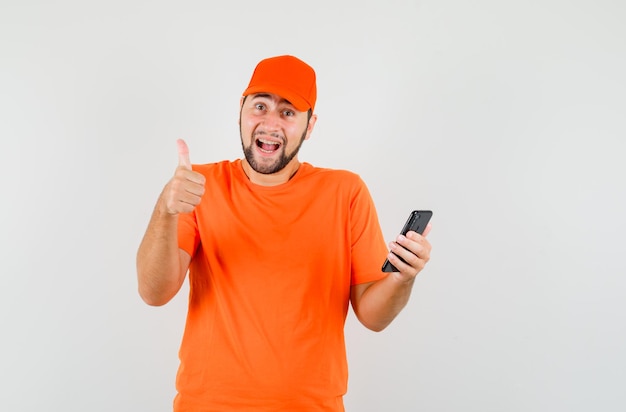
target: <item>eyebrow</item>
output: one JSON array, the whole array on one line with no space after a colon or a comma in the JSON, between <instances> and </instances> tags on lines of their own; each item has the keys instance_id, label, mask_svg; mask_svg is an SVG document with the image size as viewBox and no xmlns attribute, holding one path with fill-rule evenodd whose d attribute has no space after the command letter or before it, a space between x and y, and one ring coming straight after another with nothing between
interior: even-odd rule
<instances>
[{"instance_id":1,"label":"eyebrow","mask_svg":"<svg viewBox=\"0 0 626 412\"><path fill-rule=\"evenodd\" d=\"M259 94L254 94L252 97L252 99L261 98L266 98L271 99L271 95L267 93L257 93ZM287 99L281 98L282 99L278 102L281 103L286 103L293 106L293 104L289 101Z\"/></svg>"}]
</instances>

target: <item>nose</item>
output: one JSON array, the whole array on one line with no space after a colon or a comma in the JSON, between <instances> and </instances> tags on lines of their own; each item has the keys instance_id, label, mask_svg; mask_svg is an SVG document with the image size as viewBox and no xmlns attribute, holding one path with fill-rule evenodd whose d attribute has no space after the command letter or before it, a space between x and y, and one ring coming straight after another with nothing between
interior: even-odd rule
<instances>
[{"instance_id":1,"label":"nose","mask_svg":"<svg viewBox=\"0 0 626 412\"><path fill-rule=\"evenodd\" d=\"M277 131L281 129L281 117L279 112L275 110L268 110L266 114L263 119L263 125L267 131Z\"/></svg>"}]
</instances>

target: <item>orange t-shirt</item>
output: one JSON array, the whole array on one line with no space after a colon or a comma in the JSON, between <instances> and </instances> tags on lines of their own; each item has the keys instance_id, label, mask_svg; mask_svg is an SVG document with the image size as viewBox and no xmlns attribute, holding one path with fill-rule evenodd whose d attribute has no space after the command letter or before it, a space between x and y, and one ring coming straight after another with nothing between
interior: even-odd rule
<instances>
[{"instance_id":1,"label":"orange t-shirt","mask_svg":"<svg viewBox=\"0 0 626 412\"><path fill-rule=\"evenodd\" d=\"M206 191L200 204L192 213L179 216L179 247L191 255L189 309L180 354L175 411L343 411L342 396L346 393L348 376L344 336L344 326L348 308L351 285L378 280L387 275L380 270L387 251L373 202L365 185L358 175L345 171L317 168L303 162L296 174L285 184L268 187L252 184L243 172L241 160L194 166L194 170L206 175Z\"/></svg>"}]
</instances>

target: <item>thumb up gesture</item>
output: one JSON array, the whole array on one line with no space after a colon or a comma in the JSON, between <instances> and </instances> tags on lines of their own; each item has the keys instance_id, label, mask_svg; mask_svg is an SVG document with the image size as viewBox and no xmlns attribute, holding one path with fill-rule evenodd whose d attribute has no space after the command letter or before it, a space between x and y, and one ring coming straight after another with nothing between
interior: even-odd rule
<instances>
[{"instance_id":1,"label":"thumb up gesture","mask_svg":"<svg viewBox=\"0 0 626 412\"><path fill-rule=\"evenodd\" d=\"M167 214L176 215L180 213L188 213L194 210L200 202L205 190L205 177L201 174L192 170L188 147L184 140L178 138L177 142L178 150L178 166L172 179L166 185L161 195L162 206Z\"/></svg>"}]
</instances>

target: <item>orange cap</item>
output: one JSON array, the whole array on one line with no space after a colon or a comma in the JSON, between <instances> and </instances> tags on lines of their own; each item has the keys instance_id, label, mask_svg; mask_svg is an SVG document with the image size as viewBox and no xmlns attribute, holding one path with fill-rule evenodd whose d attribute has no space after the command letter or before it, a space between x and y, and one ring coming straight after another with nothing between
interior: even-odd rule
<instances>
[{"instance_id":1,"label":"orange cap","mask_svg":"<svg viewBox=\"0 0 626 412\"><path fill-rule=\"evenodd\" d=\"M263 92L276 94L289 101L298 111L304 111L313 110L316 102L316 77L314 69L301 60L293 56L287 55L282 55L265 59L258 63L254 71L247 89L244 91L243 96Z\"/></svg>"}]
</instances>

